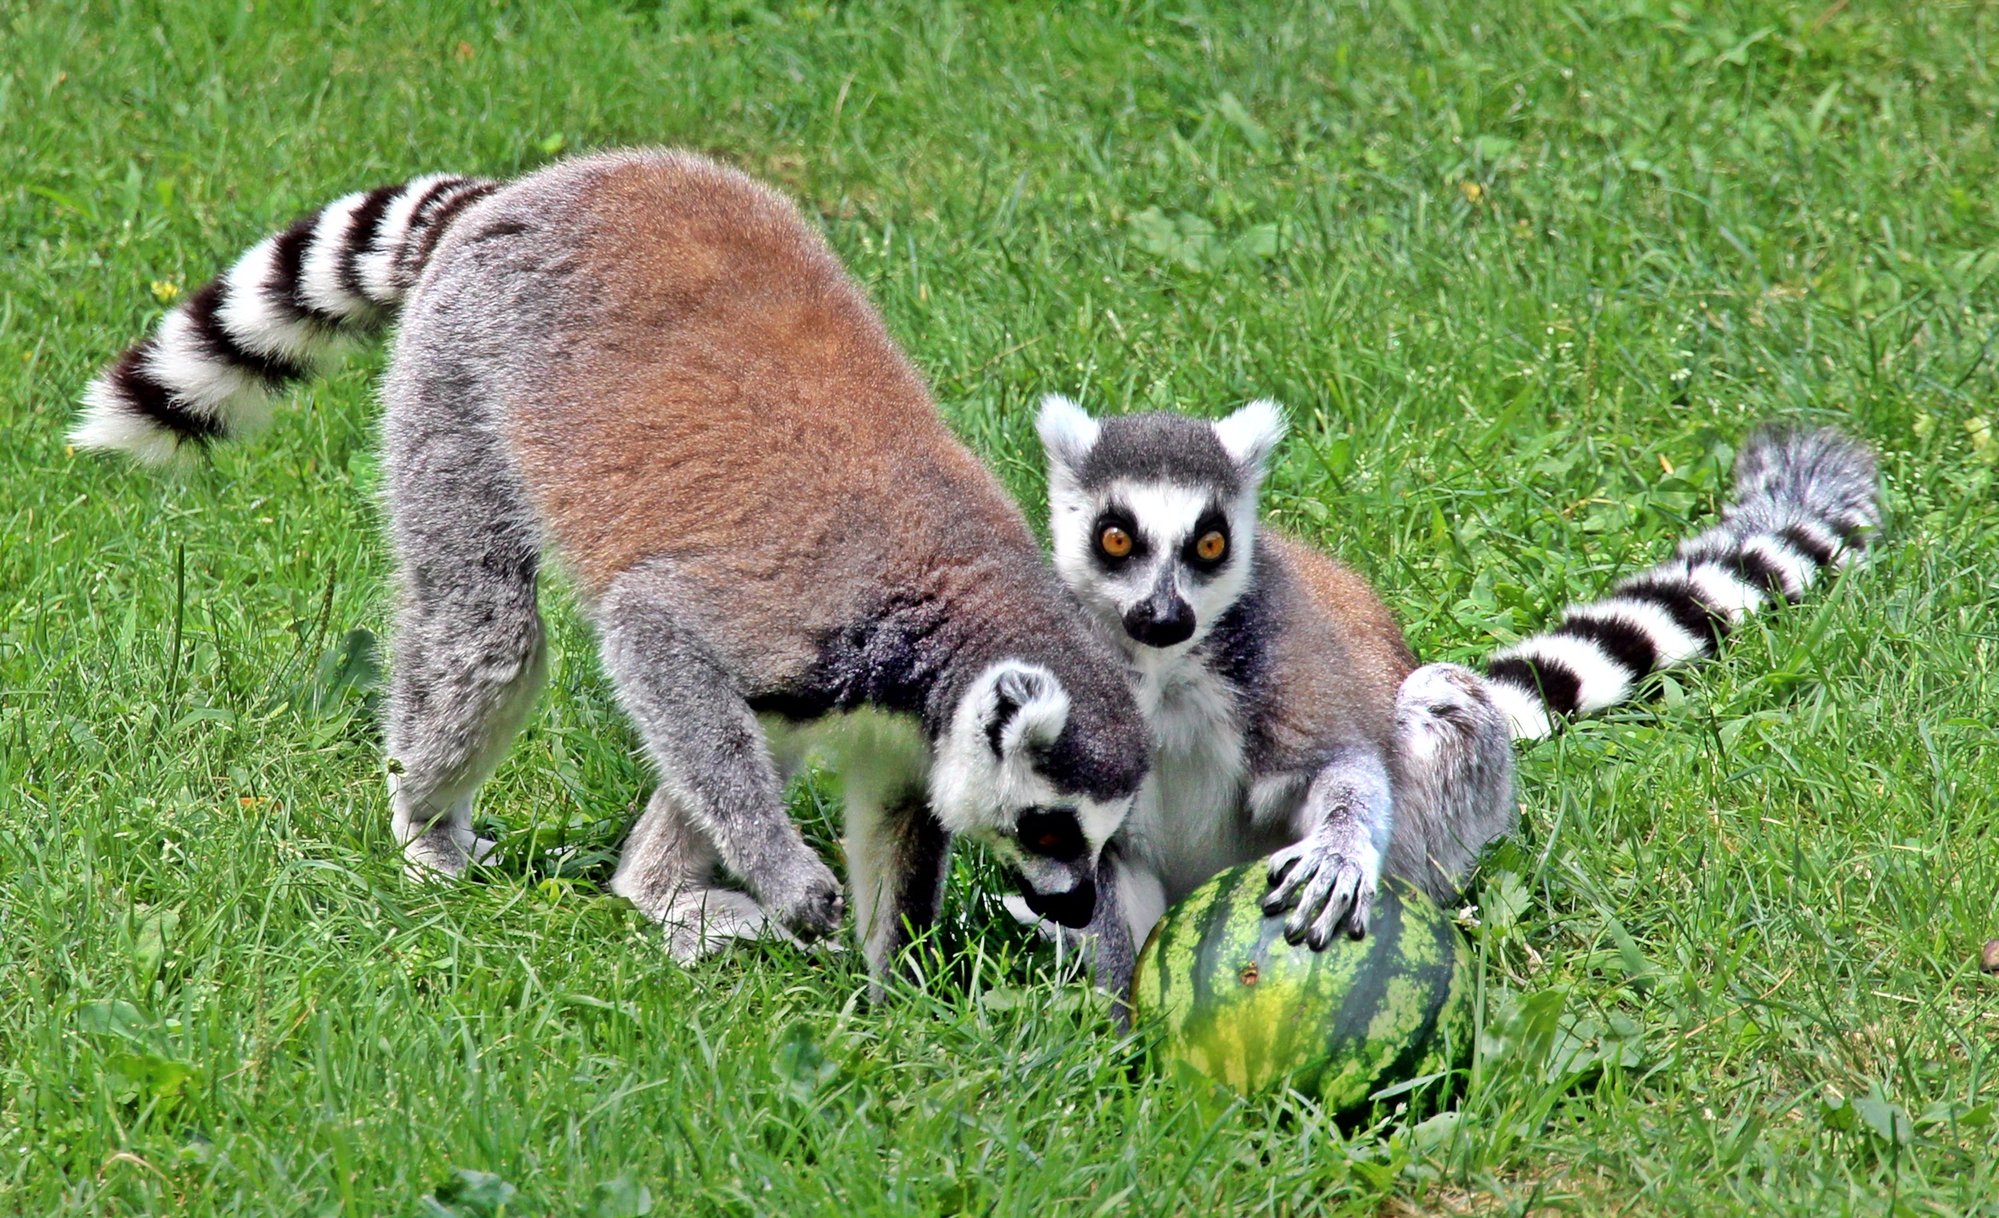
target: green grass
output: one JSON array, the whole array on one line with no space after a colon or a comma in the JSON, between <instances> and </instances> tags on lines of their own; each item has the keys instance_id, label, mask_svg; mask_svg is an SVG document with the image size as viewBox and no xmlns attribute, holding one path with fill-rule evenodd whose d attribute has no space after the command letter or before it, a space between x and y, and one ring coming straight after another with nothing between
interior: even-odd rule
<instances>
[{"instance_id":1,"label":"green grass","mask_svg":"<svg viewBox=\"0 0 1999 1218\"><path fill-rule=\"evenodd\" d=\"M15 1213L411 1214L457 1169L495 1173L521 1191L509 1213L656 1213L1143 1214L1254 1212L1999 1213L1994 1102L1999 990L1972 962L1998 924L1998 512L1990 431L1999 313L1998 13L1970 4L1584 3L970 6L966 4L129 3L0 4L0 1209ZM511 175L564 152L638 141L704 148L783 184L814 213L935 386L950 420L1029 505L1043 494L1029 417L1040 392L1077 390L1093 408L1218 410L1271 393L1297 423L1268 494L1272 516L1376 577L1425 657L1471 658L1662 552L1715 507L1733 438L1773 413L1841 423L1881 448L1894 522L1876 558L1823 598L1753 629L1655 705L1584 726L1523 758L1524 833L1478 893L1485 1047L1457 1118L1345 1134L1299 1103L1208 1113L1162 1084L982 901L988 865L968 854L953 875L950 961L928 986L871 1009L857 962L771 949L676 969L635 914L601 894L602 852L551 862L551 842L610 846L649 783L573 613L558 608L553 686L484 803L509 852L490 882L439 891L401 882L369 705L336 671L347 632L384 629L386 590L370 459L377 353L303 392L268 438L176 477L66 452L61 435L83 382L162 308L293 214L348 190L433 169ZM812 787L794 808L830 847L838 816Z\"/></svg>"}]
</instances>

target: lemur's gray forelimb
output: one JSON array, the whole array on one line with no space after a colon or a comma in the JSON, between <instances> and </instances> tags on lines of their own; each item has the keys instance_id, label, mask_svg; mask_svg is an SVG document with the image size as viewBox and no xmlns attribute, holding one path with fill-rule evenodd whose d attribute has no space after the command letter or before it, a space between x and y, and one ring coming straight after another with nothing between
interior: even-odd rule
<instances>
[{"instance_id":1,"label":"lemur's gray forelimb","mask_svg":"<svg viewBox=\"0 0 1999 1218\"><path fill-rule=\"evenodd\" d=\"M1299 840L1274 855L1270 872L1276 878L1265 908L1287 915L1287 935L1322 950L1342 930L1364 933L1380 872L1406 880L1442 904L1457 900L1481 849L1515 830L1518 814L1512 786L1513 755L1508 724L1479 676L1459 665L1438 663L1411 672L1398 691L1394 766L1390 771L1378 753L1362 745L1330 762L1313 778L1302 810ZM1125 1026L1136 944L1123 896L1143 871L1143 864L1125 856L1114 839L1100 863L1098 912L1085 932L1043 927L1072 949L1093 953L1096 983L1115 998L1114 1016Z\"/></svg>"},{"instance_id":2,"label":"lemur's gray forelimb","mask_svg":"<svg viewBox=\"0 0 1999 1218\"><path fill-rule=\"evenodd\" d=\"M720 855L713 840L695 823L664 784L655 789L646 809L632 829L609 888L632 902L639 911L663 926L668 953L679 963L688 964L735 942L771 937L799 943L748 894L725 886L718 872Z\"/></svg>"},{"instance_id":3,"label":"lemur's gray forelimb","mask_svg":"<svg viewBox=\"0 0 1999 1218\"><path fill-rule=\"evenodd\" d=\"M1134 943L1124 902L1124 886L1128 881L1127 871L1121 864L1118 847L1115 842L1107 846L1100 861L1096 903L1091 922L1083 934L1091 938L1096 985L1111 997L1110 1018L1119 1033L1130 1031L1132 1013L1128 1003L1139 944Z\"/></svg>"},{"instance_id":4,"label":"lemur's gray forelimb","mask_svg":"<svg viewBox=\"0 0 1999 1218\"><path fill-rule=\"evenodd\" d=\"M838 880L806 843L785 808L781 783L757 717L701 637L678 622L674 607L680 600L670 573L648 563L617 577L597 610L604 664L662 779L695 828L712 840L723 865L746 883L762 905L787 929L809 938L833 933L839 925L843 904ZM628 843L629 873L635 878L657 872L661 862L649 856L662 837Z\"/></svg>"},{"instance_id":5,"label":"lemur's gray forelimb","mask_svg":"<svg viewBox=\"0 0 1999 1218\"><path fill-rule=\"evenodd\" d=\"M1019 896L1006 897L1004 905L1016 920L1057 945L1058 959L1067 956L1084 964L1097 986L1113 1000L1109 1014L1119 1033L1130 1031L1132 1012L1128 1004L1139 946L1133 932L1131 885L1158 882L1144 877L1144 864L1126 857L1115 842L1108 844L1098 862L1096 895L1090 922L1079 930L1058 925L1036 915ZM1148 930L1153 918L1145 919Z\"/></svg>"},{"instance_id":6,"label":"lemur's gray forelimb","mask_svg":"<svg viewBox=\"0 0 1999 1218\"><path fill-rule=\"evenodd\" d=\"M1307 794L1300 840L1271 856L1272 891L1263 904L1269 914L1289 910L1287 938L1322 950L1340 930L1361 938L1382 872L1410 882L1442 905L1457 901L1482 849L1514 832L1519 818L1513 783L1514 760L1508 721L1481 677L1460 665L1436 663L1413 670L1397 690L1395 740L1392 758L1358 745L1321 769Z\"/></svg>"},{"instance_id":7,"label":"lemur's gray forelimb","mask_svg":"<svg viewBox=\"0 0 1999 1218\"><path fill-rule=\"evenodd\" d=\"M1457 901L1481 850L1515 830L1519 812L1513 786L1513 755L1509 725L1481 677L1459 665L1437 663L1411 671L1397 691L1394 768L1375 750L1357 746L1321 769L1306 797L1304 836L1271 857L1272 890L1263 903L1268 914L1288 910L1286 937L1322 950L1342 928L1353 938L1363 937L1381 873L1409 881L1442 905Z\"/></svg>"},{"instance_id":8,"label":"lemur's gray forelimb","mask_svg":"<svg viewBox=\"0 0 1999 1218\"><path fill-rule=\"evenodd\" d=\"M1302 833L1297 841L1271 855L1269 874L1273 888L1261 904L1266 916L1289 910L1285 928L1288 942L1308 942L1313 950L1323 950L1343 928L1354 939L1364 936L1393 822L1393 802L1388 761L1377 749L1356 743L1340 751L1312 779L1301 811Z\"/></svg>"}]
</instances>

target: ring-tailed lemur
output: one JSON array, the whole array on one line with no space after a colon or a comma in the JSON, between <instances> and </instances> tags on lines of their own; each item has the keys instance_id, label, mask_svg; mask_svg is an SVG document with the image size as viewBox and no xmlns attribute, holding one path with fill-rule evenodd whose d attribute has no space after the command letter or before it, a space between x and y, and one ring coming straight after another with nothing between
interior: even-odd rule
<instances>
[{"instance_id":1,"label":"ring-tailed lemur","mask_svg":"<svg viewBox=\"0 0 1999 1218\"><path fill-rule=\"evenodd\" d=\"M1361 577L1292 539L1258 527L1257 498L1266 463L1285 431L1275 404L1259 401L1216 423L1163 413L1094 420L1066 398L1048 397L1038 419L1048 459L1054 563L1069 589L1123 650L1154 740L1153 769L1100 867L1099 906L1092 923L1099 983L1120 996L1128 984L1132 953L1167 907L1223 868L1271 855L1268 913L1289 911L1287 937L1321 949L1342 929L1360 937L1383 868L1444 901L1455 900L1479 850L1515 826L1511 738L1547 736L1564 717L1627 699L1647 674L1709 654L1740 617L1770 599L1798 600L1821 569L1847 561L1879 520L1874 462L1868 451L1832 431L1763 430L1749 440L1736 465L1736 499L1719 524L1682 545L1674 559L1617 585L1606 599L1570 609L1555 629L1494 654L1482 676L1451 663L1417 667L1396 622Z\"/></svg>"},{"instance_id":2,"label":"ring-tailed lemur","mask_svg":"<svg viewBox=\"0 0 1999 1218\"><path fill-rule=\"evenodd\" d=\"M1099 849L1121 822L1147 765L1145 730L1114 654L1067 601L1014 502L950 431L863 293L787 200L741 174L687 153L637 150L567 161L508 184L434 177L344 198L261 244L183 304L91 386L74 442L158 461L240 434L263 419L272 390L309 373L331 342L401 312L384 398L383 468L399 586L387 738L394 829L413 866L455 875L488 846L472 834L472 800L531 707L546 668L536 586L544 547L568 567L599 633L603 662L662 779L626 845L611 887L667 927L681 956L768 931L823 936L839 925L839 886L787 815L765 725L871 706L921 726L919 747L883 747L901 769L872 776L846 821L858 935L879 978L908 932L935 917L951 834L976 834L1013 865L1029 903L1061 923L1087 922Z\"/></svg>"}]
</instances>

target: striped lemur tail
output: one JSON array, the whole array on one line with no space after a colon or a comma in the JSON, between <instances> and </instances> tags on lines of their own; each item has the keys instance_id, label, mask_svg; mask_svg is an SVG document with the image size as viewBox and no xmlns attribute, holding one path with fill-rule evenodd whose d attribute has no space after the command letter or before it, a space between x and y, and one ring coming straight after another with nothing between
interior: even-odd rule
<instances>
[{"instance_id":1,"label":"striped lemur tail","mask_svg":"<svg viewBox=\"0 0 1999 1218\"><path fill-rule=\"evenodd\" d=\"M1672 559L1615 585L1606 598L1567 609L1556 628L1496 652L1487 664L1488 685L1519 739L1550 736L1570 716L1594 712L1631 698L1649 674L1712 656L1731 629L1772 599L1798 603L1823 571L1843 566L1857 556L1881 521L1875 458L1864 446L1830 429L1804 430L1779 425L1762 428L1749 437L1735 462L1735 501L1724 509L1720 523L1681 544Z\"/></svg>"},{"instance_id":2,"label":"striped lemur tail","mask_svg":"<svg viewBox=\"0 0 1999 1218\"><path fill-rule=\"evenodd\" d=\"M122 450L154 464L254 431L268 419L270 398L289 381L307 378L346 339L376 331L390 319L455 215L498 187L486 180L439 175L347 195L254 246L231 268L168 312L153 335L133 346L86 388L83 414L69 437L78 448Z\"/></svg>"}]
</instances>

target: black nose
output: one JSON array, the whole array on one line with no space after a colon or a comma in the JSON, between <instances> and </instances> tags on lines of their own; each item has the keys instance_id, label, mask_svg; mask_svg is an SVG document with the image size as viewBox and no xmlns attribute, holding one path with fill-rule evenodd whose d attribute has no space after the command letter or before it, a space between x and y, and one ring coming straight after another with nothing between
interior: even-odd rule
<instances>
[{"instance_id":1,"label":"black nose","mask_svg":"<svg viewBox=\"0 0 1999 1218\"><path fill-rule=\"evenodd\" d=\"M1068 891L1061 893L1042 893L1037 891L1021 877L1016 877L1018 887L1026 904L1036 914L1071 929L1082 929L1088 926L1093 916L1097 887L1092 879L1084 878Z\"/></svg>"},{"instance_id":2,"label":"black nose","mask_svg":"<svg viewBox=\"0 0 1999 1218\"><path fill-rule=\"evenodd\" d=\"M1177 596L1153 596L1133 606L1123 615L1122 622L1127 634L1136 641L1155 647L1167 647L1186 641L1194 634L1196 623L1195 613L1186 601Z\"/></svg>"}]
</instances>

